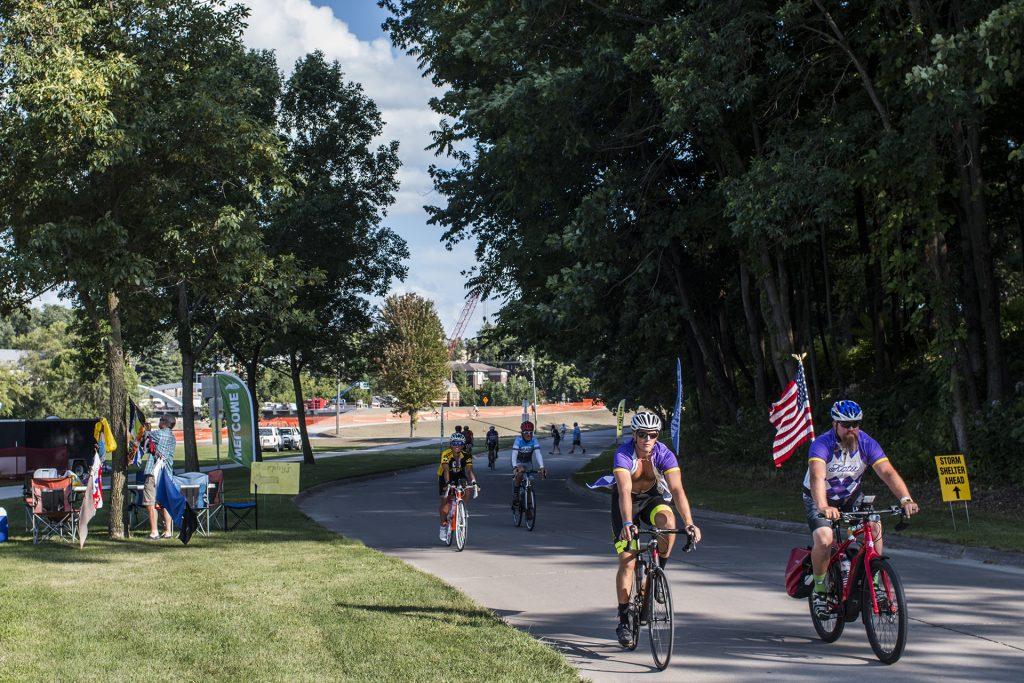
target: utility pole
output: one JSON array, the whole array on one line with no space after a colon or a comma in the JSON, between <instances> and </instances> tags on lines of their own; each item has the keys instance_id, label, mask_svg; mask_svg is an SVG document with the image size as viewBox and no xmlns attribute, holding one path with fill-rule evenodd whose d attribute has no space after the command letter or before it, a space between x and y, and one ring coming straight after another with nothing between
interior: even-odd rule
<instances>
[{"instance_id":1,"label":"utility pole","mask_svg":"<svg viewBox=\"0 0 1024 683\"><path fill-rule=\"evenodd\" d=\"M336 403L336 437L340 437L340 411L341 389L341 381L339 376L337 380Z\"/></svg>"},{"instance_id":2,"label":"utility pole","mask_svg":"<svg viewBox=\"0 0 1024 683\"><path fill-rule=\"evenodd\" d=\"M537 392L535 374L535 360L532 356L530 361L533 400L534 424L536 429L538 427L537 406Z\"/></svg>"}]
</instances>

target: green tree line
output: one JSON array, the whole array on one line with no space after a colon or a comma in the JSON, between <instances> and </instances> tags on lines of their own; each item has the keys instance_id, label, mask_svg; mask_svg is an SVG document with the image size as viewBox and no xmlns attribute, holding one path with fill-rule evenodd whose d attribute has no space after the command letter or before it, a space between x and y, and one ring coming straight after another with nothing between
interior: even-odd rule
<instances>
[{"instance_id":1,"label":"green tree line","mask_svg":"<svg viewBox=\"0 0 1024 683\"><path fill-rule=\"evenodd\" d=\"M4 0L0 5L0 145L0 310L17 312L44 292L56 292L85 323L77 347L105 370L107 411L115 434L124 447L130 360L173 337L184 395L191 396L195 373L225 366L241 368L258 406L258 371L271 365L291 378L304 434L303 376L330 366L330 374L357 375L367 356L362 340L372 320L371 296L384 294L393 278L404 277L407 246L383 221L397 189L397 142L376 142L384 132L380 112L358 84L345 81L341 65L315 52L299 59L286 79L271 52L248 50L242 40L248 8L225 0ZM127 449L122 446L113 457L111 534L120 538ZM193 406L183 401L185 468L198 469ZM152 371L165 373L166 357ZM305 461L313 462L306 438Z\"/></svg>"},{"instance_id":2,"label":"green tree line","mask_svg":"<svg viewBox=\"0 0 1024 683\"><path fill-rule=\"evenodd\" d=\"M909 2L794 0L775 2L644 0L469 0L457 4L423 0L384 0L392 40L415 56L444 94L431 102L442 120L435 134L434 183L446 202L429 210L446 243L476 239L478 264L470 285L507 300L497 325L560 360L576 364L602 396L667 412L674 401L676 356L684 358L689 423L701 426L697 451L740 442L744 459L769 461L767 409L796 371L792 354L803 352L818 423L827 424L828 402L845 396L865 403L867 424L915 474L931 468L931 455L952 450L968 452L981 475L1024 484L1024 469L1014 455L1024 447L1024 243L1022 79L1024 75L1024 1L920 0Z\"/></svg>"}]
</instances>

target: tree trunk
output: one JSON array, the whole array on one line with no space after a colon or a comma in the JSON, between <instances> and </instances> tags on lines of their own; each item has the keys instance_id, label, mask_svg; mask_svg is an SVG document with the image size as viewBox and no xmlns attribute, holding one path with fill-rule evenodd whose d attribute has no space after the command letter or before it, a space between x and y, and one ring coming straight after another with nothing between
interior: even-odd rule
<instances>
[{"instance_id":1,"label":"tree trunk","mask_svg":"<svg viewBox=\"0 0 1024 683\"><path fill-rule=\"evenodd\" d=\"M788 276L782 256L776 254L775 263L767 250L761 250L761 258L765 273L763 282L770 312L770 318L773 337L774 363L781 367L780 380L780 391L795 375L795 361L791 358L794 351L794 342L791 315L789 305L789 289ZM777 275L772 271L777 270Z\"/></svg>"},{"instance_id":2,"label":"tree trunk","mask_svg":"<svg viewBox=\"0 0 1024 683\"><path fill-rule=\"evenodd\" d=\"M981 383L985 365L982 344L981 331L982 327L980 314L977 284L973 261L973 255L966 218L961 214L959 222L961 237L962 263L961 274L962 292L961 301L966 331L965 366L963 376L963 380L969 404L974 412L980 410L978 387Z\"/></svg>"},{"instance_id":3,"label":"tree trunk","mask_svg":"<svg viewBox=\"0 0 1024 683\"><path fill-rule=\"evenodd\" d=\"M958 360L960 353L957 331L956 313L950 287L950 276L945 238L941 231L937 230L926 244L926 256L935 280L933 303L937 325L938 339L947 363L949 375L950 397L953 407L951 419L958 450L965 453L970 451L966 425L966 412Z\"/></svg>"},{"instance_id":4,"label":"tree trunk","mask_svg":"<svg viewBox=\"0 0 1024 683\"><path fill-rule=\"evenodd\" d=\"M255 457L256 461L262 462L262 446L258 434L259 421L262 415L257 393L257 389L259 358L258 350L252 357L244 362L246 370L246 382L251 398L253 415L257 425L257 436L255 440Z\"/></svg>"},{"instance_id":5,"label":"tree trunk","mask_svg":"<svg viewBox=\"0 0 1024 683\"><path fill-rule=\"evenodd\" d=\"M954 125L954 137L960 181L960 198L970 238L971 250L980 306L980 313L985 343L987 398L989 402L1000 401L1003 395L1003 379L1004 375L998 286L995 278L987 221L984 180L981 169L981 153L977 123L957 121Z\"/></svg>"},{"instance_id":6,"label":"tree trunk","mask_svg":"<svg viewBox=\"0 0 1024 683\"><path fill-rule=\"evenodd\" d=\"M696 406L700 422L704 431L710 431L714 426L711 412L712 408L711 392L708 386L706 376L706 370L702 355L689 326L684 326L684 333L692 366L694 371L694 383L696 387Z\"/></svg>"},{"instance_id":7,"label":"tree trunk","mask_svg":"<svg viewBox=\"0 0 1024 683\"><path fill-rule=\"evenodd\" d=\"M176 312L178 345L182 361L182 423L185 470L189 472L197 472L199 467L195 431L195 412L193 402L193 388L195 373L195 359L193 350L188 288L186 282L180 282L177 286L177 297Z\"/></svg>"},{"instance_id":8,"label":"tree trunk","mask_svg":"<svg viewBox=\"0 0 1024 683\"><path fill-rule=\"evenodd\" d=\"M879 380L889 375L889 365L886 346L887 346L882 311L882 297L879 272L877 264L872 257L869 231L865 207L865 202L862 190L858 187L854 192L855 213L859 246L863 260L864 276L869 318L871 323L874 354L875 375Z\"/></svg>"},{"instance_id":9,"label":"tree trunk","mask_svg":"<svg viewBox=\"0 0 1024 683\"><path fill-rule=\"evenodd\" d=\"M755 399L758 406L764 408L769 405L767 395L765 378L764 340L762 332L759 306L754 305L750 287L750 276L741 253L739 274L741 295L747 327L748 344L751 355L754 360L754 385Z\"/></svg>"},{"instance_id":10,"label":"tree trunk","mask_svg":"<svg viewBox=\"0 0 1024 683\"><path fill-rule=\"evenodd\" d=\"M111 290L107 293L106 310L110 333L107 339L107 355L109 394L109 422L118 448L113 452L108 527L111 538L120 539L125 538L124 519L124 508L127 464L127 432L126 428L127 394L125 379L125 363L120 314L120 301L117 293Z\"/></svg>"},{"instance_id":11,"label":"tree trunk","mask_svg":"<svg viewBox=\"0 0 1024 683\"><path fill-rule=\"evenodd\" d=\"M811 323L811 311L810 292L812 288L808 266L808 259L801 259L802 306L801 323L803 342L806 346L810 369L810 390L812 405L819 405L820 399L816 353Z\"/></svg>"},{"instance_id":12,"label":"tree trunk","mask_svg":"<svg viewBox=\"0 0 1024 683\"><path fill-rule=\"evenodd\" d=\"M680 299L682 315L689 325L706 365L710 371L712 381L729 415L729 422L735 422L738 409L738 398L734 387L727 376L721 363L721 357L713 345L709 335L707 335L690 303L688 288L684 279L680 257L676 249L672 248L670 252L672 270L675 277L677 293Z\"/></svg>"},{"instance_id":13,"label":"tree trunk","mask_svg":"<svg viewBox=\"0 0 1024 683\"><path fill-rule=\"evenodd\" d=\"M416 410L410 410L409 413L410 434L410 438L414 437L414 430L416 419Z\"/></svg>"},{"instance_id":14,"label":"tree trunk","mask_svg":"<svg viewBox=\"0 0 1024 683\"><path fill-rule=\"evenodd\" d=\"M302 444L303 460L305 464L314 465L315 461L309 440L306 419L301 382L301 367L297 359L295 352L291 351L289 356L290 364L291 377L296 398L297 413Z\"/></svg>"}]
</instances>

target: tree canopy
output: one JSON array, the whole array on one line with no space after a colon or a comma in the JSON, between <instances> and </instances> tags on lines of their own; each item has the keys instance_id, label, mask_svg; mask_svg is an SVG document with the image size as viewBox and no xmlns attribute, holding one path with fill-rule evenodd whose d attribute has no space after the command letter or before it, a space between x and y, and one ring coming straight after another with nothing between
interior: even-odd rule
<instances>
[{"instance_id":1,"label":"tree canopy","mask_svg":"<svg viewBox=\"0 0 1024 683\"><path fill-rule=\"evenodd\" d=\"M1021 153L1023 2L826 2L687 2L639 0L436 3L430 0L384 0L391 35L444 91L431 105L443 119L435 134L434 184L446 202L428 209L447 244L474 237L479 264L470 285L507 300L498 325L560 360L575 363L604 396L662 410L673 403L675 357L684 358L688 399L704 427L763 435L767 405L794 373L793 353L805 351L812 398L820 414L835 397L857 398L866 404L869 425L924 472L937 451L974 448L980 470L1024 472L1004 454L1019 451L1024 432L994 428L1024 417L1020 388L1024 282Z\"/></svg>"}]
</instances>

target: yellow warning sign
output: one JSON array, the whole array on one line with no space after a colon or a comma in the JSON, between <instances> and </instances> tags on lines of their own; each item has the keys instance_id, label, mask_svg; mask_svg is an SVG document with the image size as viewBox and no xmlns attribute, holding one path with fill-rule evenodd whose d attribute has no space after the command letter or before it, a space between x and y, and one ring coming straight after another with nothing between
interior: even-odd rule
<instances>
[{"instance_id":1,"label":"yellow warning sign","mask_svg":"<svg viewBox=\"0 0 1024 683\"><path fill-rule=\"evenodd\" d=\"M255 486L259 487L259 494L272 494L295 495L299 494L299 485L300 463L262 462L253 462L251 467L250 488L250 493L255 493Z\"/></svg>"},{"instance_id":2,"label":"yellow warning sign","mask_svg":"<svg viewBox=\"0 0 1024 683\"><path fill-rule=\"evenodd\" d=\"M936 456L935 458L943 500L944 502L971 501L971 493L965 459L962 454Z\"/></svg>"}]
</instances>

